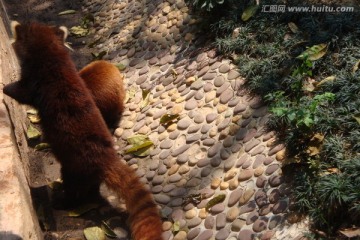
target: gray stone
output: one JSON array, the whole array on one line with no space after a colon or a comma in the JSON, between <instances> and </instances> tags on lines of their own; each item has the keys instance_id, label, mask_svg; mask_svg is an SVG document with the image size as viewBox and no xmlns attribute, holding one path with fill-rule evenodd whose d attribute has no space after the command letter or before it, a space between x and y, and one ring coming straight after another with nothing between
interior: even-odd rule
<instances>
[{"instance_id":1,"label":"gray stone","mask_svg":"<svg viewBox=\"0 0 360 240\"><path fill-rule=\"evenodd\" d=\"M238 114L245 111L247 109L247 105L241 102L239 102L235 107L233 111L234 111L234 114Z\"/></svg>"},{"instance_id":2,"label":"gray stone","mask_svg":"<svg viewBox=\"0 0 360 240\"><path fill-rule=\"evenodd\" d=\"M177 124L177 126L179 130L184 130L186 129L190 126L191 122L186 118L182 118L184 119L179 120Z\"/></svg>"},{"instance_id":3,"label":"gray stone","mask_svg":"<svg viewBox=\"0 0 360 240\"><path fill-rule=\"evenodd\" d=\"M209 229L213 229L215 222L215 218L213 216L209 215L210 216L207 216L204 222L204 224L205 228Z\"/></svg>"},{"instance_id":4,"label":"gray stone","mask_svg":"<svg viewBox=\"0 0 360 240\"><path fill-rule=\"evenodd\" d=\"M245 154L243 154L238 161L237 160L236 167L240 168L238 167L240 167L248 160L248 156Z\"/></svg>"},{"instance_id":5,"label":"gray stone","mask_svg":"<svg viewBox=\"0 0 360 240\"><path fill-rule=\"evenodd\" d=\"M230 87L230 83L229 82L225 82L222 86L218 88L216 92L216 96L220 96L224 91Z\"/></svg>"},{"instance_id":6,"label":"gray stone","mask_svg":"<svg viewBox=\"0 0 360 240\"><path fill-rule=\"evenodd\" d=\"M275 154L279 151L283 149L284 147L284 145L280 144L279 144L275 146L269 150L268 155L271 156Z\"/></svg>"},{"instance_id":7,"label":"gray stone","mask_svg":"<svg viewBox=\"0 0 360 240\"><path fill-rule=\"evenodd\" d=\"M163 187L160 185L156 185L158 186L154 186L151 190L153 194L160 193L162 191Z\"/></svg>"},{"instance_id":8,"label":"gray stone","mask_svg":"<svg viewBox=\"0 0 360 240\"><path fill-rule=\"evenodd\" d=\"M251 156L255 156L264 152L265 148L265 146L261 145L258 146L252 150L251 150L250 154Z\"/></svg>"},{"instance_id":9,"label":"gray stone","mask_svg":"<svg viewBox=\"0 0 360 240\"><path fill-rule=\"evenodd\" d=\"M201 134L195 134L191 135L187 135L186 138L186 143L190 143L200 140L201 136Z\"/></svg>"},{"instance_id":10,"label":"gray stone","mask_svg":"<svg viewBox=\"0 0 360 240\"><path fill-rule=\"evenodd\" d=\"M154 194L154 198L156 202L161 204L165 204L169 203L169 202L171 199L168 195L164 194Z\"/></svg>"},{"instance_id":11,"label":"gray stone","mask_svg":"<svg viewBox=\"0 0 360 240\"><path fill-rule=\"evenodd\" d=\"M280 200L281 194L279 189L274 189L270 192L269 196L269 199L270 203L276 203Z\"/></svg>"},{"instance_id":12,"label":"gray stone","mask_svg":"<svg viewBox=\"0 0 360 240\"><path fill-rule=\"evenodd\" d=\"M253 224L259 217L259 213L258 215L257 211L252 211L254 212L249 213L246 220L246 224L249 225Z\"/></svg>"},{"instance_id":13,"label":"gray stone","mask_svg":"<svg viewBox=\"0 0 360 240\"><path fill-rule=\"evenodd\" d=\"M280 165L278 164L274 164L267 166L267 168L265 172L266 175L270 175L272 174L280 168Z\"/></svg>"},{"instance_id":14,"label":"gray stone","mask_svg":"<svg viewBox=\"0 0 360 240\"><path fill-rule=\"evenodd\" d=\"M236 134L235 136L237 141L243 140L246 135L247 135L248 131L246 128L240 128Z\"/></svg>"},{"instance_id":15,"label":"gray stone","mask_svg":"<svg viewBox=\"0 0 360 240\"><path fill-rule=\"evenodd\" d=\"M240 214L251 212L255 210L256 209L256 205L255 201L250 201L244 205L240 207L240 211L239 215L242 215Z\"/></svg>"},{"instance_id":16,"label":"gray stone","mask_svg":"<svg viewBox=\"0 0 360 240\"><path fill-rule=\"evenodd\" d=\"M198 237L197 240L209 240L213 235L213 231L211 230L207 230L203 231Z\"/></svg>"},{"instance_id":17,"label":"gray stone","mask_svg":"<svg viewBox=\"0 0 360 240\"><path fill-rule=\"evenodd\" d=\"M222 143L220 142L215 143L212 147L209 148L208 152L208 156L209 158L213 157L218 153L219 153L222 147Z\"/></svg>"},{"instance_id":18,"label":"gray stone","mask_svg":"<svg viewBox=\"0 0 360 240\"><path fill-rule=\"evenodd\" d=\"M146 176L147 180L151 181L156 174L156 172L154 171L148 171L146 174Z\"/></svg>"},{"instance_id":19,"label":"gray stone","mask_svg":"<svg viewBox=\"0 0 360 240\"><path fill-rule=\"evenodd\" d=\"M182 179L182 176L178 173L174 173L176 174L171 175L168 179L170 183L174 183L177 182Z\"/></svg>"},{"instance_id":20,"label":"gray stone","mask_svg":"<svg viewBox=\"0 0 360 240\"><path fill-rule=\"evenodd\" d=\"M267 157L264 161L264 165L268 165L272 163L275 159L276 158L271 157Z\"/></svg>"},{"instance_id":21,"label":"gray stone","mask_svg":"<svg viewBox=\"0 0 360 240\"><path fill-rule=\"evenodd\" d=\"M167 193L176 188L177 187L173 184L168 184L163 187L163 192L166 193Z\"/></svg>"},{"instance_id":22,"label":"gray stone","mask_svg":"<svg viewBox=\"0 0 360 240\"><path fill-rule=\"evenodd\" d=\"M169 157L170 155L170 150L165 150L161 152L159 156L160 159L163 160Z\"/></svg>"},{"instance_id":23,"label":"gray stone","mask_svg":"<svg viewBox=\"0 0 360 240\"><path fill-rule=\"evenodd\" d=\"M172 151L172 156L175 157L183 153L190 148L190 145L184 145Z\"/></svg>"},{"instance_id":24,"label":"gray stone","mask_svg":"<svg viewBox=\"0 0 360 240\"><path fill-rule=\"evenodd\" d=\"M282 200L278 201L275 205L274 203L273 209L273 213L276 214L283 213L287 210L288 206L288 202L285 200Z\"/></svg>"},{"instance_id":25,"label":"gray stone","mask_svg":"<svg viewBox=\"0 0 360 240\"><path fill-rule=\"evenodd\" d=\"M234 107L239 103L240 99L241 98L235 97L229 101L228 106L230 107Z\"/></svg>"},{"instance_id":26,"label":"gray stone","mask_svg":"<svg viewBox=\"0 0 360 240\"><path fill-rule=\"evenodd\" d=\"M190 230L187 235L187 239L190 240L191 240L197 237L201 231L201 228L195 228L191 230Z\"/></svg>"},{"instance_id":27,"label":"gray stone","mask_svg":"<svg viewBox=\"0 0 360 240\"><path fill-rule=\"evenodd\" d=\"M213 88L213 84L209 83L206 83L203 88L205 92L210 92Z\"/></svg>"},{"instance_id":28,"label":"gray stone","mask_svg":"<svg viewBox=\"0 0 360 240\"><path fill-rule=\"evenodd\" d=\"M229 64L225 63L221 65L220 64L219 71L221 73L225 73L229 72L230 68Z\"/></svg>"},{"instance_id":29,"label":"gray stone","mask_svg":"<svg viewBox=\"0 0 360 240\"><path fill-rule=\"evenodd\" d=\"M190 100L186 102L185 107L186 110L192 110L196 108L198 103L197 102L196 100L192 99L190 99Z\"/></svg>"},{"instance_id":30,"label":"gray stone","mask_svg":"<svg viewBox=\"0 0 360 240\"><path fill-rule=\"evenodd\" d=\"M223 120L218 126L218 130L219 132L225 129L230 124L231 120L230 118L227 118Z\"/></svg>"},{"instance_id":31,"label":"gray stone","mask_svg":"<svg viewBox=\"0 0 360 240\"><path fill-rule=\"evenodd\" d=\"M271 230L278 226L283 220L283 217L280 215L273 215L270 219L270 220L268 224L268 228Z\"/></svg>"},{"instance_id":32,"label":"gray stone","mask_svg":"<svg viewBox=\"0 0 360 240\"><path fill-rule=\"evenodd\" d=\"M189 134L196 133L201 127L201 125L199 124L191 126L188 128L187 134L188 133Z\"/></svg>"},{"instance_id":33,"label":"gray stone","mask_svg":"<svg viewBox=\"0 0 360 240\"><path fill-rule=\"evenodd\" d=\"M163 149L170 149L173 145L173 141L169 140L164 140L166 141L162 141L160 145L160 148Z\"/></svg>"},{"instance_id":34,"label":"gray stone","mask_svg":"<svg viewBox=\"0 0 360 240\"><path fill-rule=\"evenodd\" d=\"M221 163L222 161L220 157L213 157L210 161L211 166L216 167L218 167Z\"/></svg>"},{"instance_id":35,"label":"gray stone","mask_svg":"<svg viewBox=\"0 0 360 240\"><path fill-rule=\"evenodd\" d=\"M206 167L202 169L201 172L201 177L206 177L210 175L213 169L212 167Z\"/></svg>"},{"instance_id":36,"label":"gray stone","mask_svg":"<svg viewBox=\"0 0 360 240\"><path fill-rule=\"evenodd\" d=\"M177 139L180 133L178 130L176 130L172 132L169 134L169 139L173 140Z\"/></svg>"},{"instance_id":37,"label":"gray stone","mask_svg":"<svg viewBox=\"0 0 360 240\"><path fill-rule=\"evenodd\" d=\"M253 177L254 171L253 169L244 169L246 170L241 170L239 173L238 179L240 182L248 180Z\"/></svg>"},{"instance_id":38,"label":"gray stone","mask_svg":"<svg viewBox=\"0 0 360 240\"><path fill-rule=\"evenodd\" d=\"M248 142L244 145L245 149L243 149L247 152L248 152L256 146L261 143L261 141L257 139L252 139L252 140Z\"/></svg>"},{"instance_id":39,"label":"gray stone","mask_svg":"<svg viewBox=\"0 0 360 240\"><path fill-rule=\"evenodd\" d=\"M253 225L253 228L254 232L261 232L265 230L266 230L267 226L267 221L261 220L263 219L259 219L255 221Z\"/></svg>"},{"instance_id":40,"label":"gray stone","mask_svg":"<svg viewBox=\"0 0 360 240\"><path fill-rule=\"evenodd\" d=\"M259 207L260 208L265 205L268 204L268 199L266 193L263 189L261 189L256 192L254 197L255 201Z\"/></svg>"},{"instance_id":41,"label":"gray stone","mask_svg":"<svg viewBox=\"0 0 360 240\"><path fill-rule=\"evenodd\" d=\"M156 176L155 176L152 181L153 185L158 185L162 184L164 180L164 176L162 175L158 176L160 175Z\"/></svg>"},{"instance_id":42,"label":"gray stone","mask_svg":"<svg viewBox=\"0 0 360 240\"><path fill-rule=\"evenodd\" d=\"M214 81L214 85L217 87L221 87L224 83L225 82L225 78L223 76L219 76L215 78Z\"/></svg>"},{"instance_id":43,"label":"gray stone","mask_svg":"<svg viewBox=\"0 0 360 240\"><path fill-rule=\"evenodd\" d=\"M221 213L217 215L216 220L216 229L221 229L225 227L226 223L226 215L225 213Z\"/></svg>"},{"instance_id":44,"label":"gray stone","mask_svg":"<svg viewBox=\"0 0 360 240\"><path fill-rule=\"evenodd\" d=\"M229 88L225 90L220 96L220 103L225 104L227 104L234 95L234 92Z\"/></svg>"},{"instance_id":45,"label":"gray stone","mask_svg":"<svg viewBox=\"0 0 360 240\"><path fill-rule=\"evenodd\" d=\"M238 72L235 70L230 70L230 72L228 72L228 80L232 80L240 76L239 72Z\"/></svg>"},{"instance_id":46,"label":"gray stone","mask_svg":"<svg viewBox=\"0 0 360 240\"><path fill-rule=\"evenodd\" d=\"M235 219L231 226L231 230L234 232L239 232L246 223L243 219Z\"/></svg>"},{"instance_id":47,"label":"gray stone","mask_svg":"<svg viewBox=\"0 0 360 240\"><path fill-rule=\"evenodd\" d=\"M243 193L243 190L240 188L239 188L235 190L231 192L231 193L228 200L228 207L231 207L235 205L239 200Z\"/></svg>"},{"instance_id":48,"label":"gray stone","mask_svg":"<svg viewBox=\"0 0 360 240\"><path fill-rule=\"evenodd\" d=\"M202 221L202 219L198 217L194 217L194 218L188 220L187 222L187 226L190 228L196 227L196 226L200 225L200 224Z\"/></svg>"},{"instance_id":49,"label":"gray stone","mask_svg":"<svg viewBox=\"0 0 360 240\"><path fill-rule=\"evenodd\" d=\"M215 121L218 115L217 113L210 113L206 115L206 119L207 123L210 123L214 121L214 119Z\"/></svg>"},{"instance_id":50,"label":"gray stone","mask_svg":"<svg viewBox=\"0 0 360 240\"><path fill-rule=\"evenodd\" d=\"M221 213L225 210L225 206L224 203L219 203L217 204L212 207L211 207L210 211L212 214L216 214Z\"/></svg>"},{"instance_id":51,"label":"gray stone","mask_svg":"<svg viewBox=\"0 0 360 240\"><path fill-rule=\"evenodd\" d=\"M266 157L264 156L266 155L257 155L254 162L252 166L253 169L255 169L261 165L262 165Z\"/></svg>"},{"instance_id":52,"label":"gray stone","mask_svg":"<svg viewBox=\"0 0 360 240\"><path fill-rule=\"evenodd\" d=\"M240 240L254 240L255 238L255 233L252 231L248 229L244 229L246 230L242 230L240 231L237 239Z\"/></svg>"},{"instance_id":53,"label":"gray stone","mask_svg":"<svg viewBox=\"0 0 360 240\"><path fill-rule=\"evenodd\" d=\"M201 128L201 133L203 134L207 134L210 130L212 127L211 125L207 124L203 124Z\"/></svg>"},{"instance_id":54,"label":"gray stone","mask_svg":"<svg viewBox=\"0 0 360 240\"><path fill-rule=\"evenodd\" d=\"M202 78L204 81L211 80L215 78L217 74L216 72L210 72L206 73L206 74L202 76Z\"/></svg>"},{"instance_id":55,"label":"gray stone","mask_svg":"<svg viewBox=\"0 0 360 240\"><path fill-rule=\"evenodd\" d=\"M269 183L271 187L276 187L283 183L283 181L284 181L282 176L274 175L272 175L269 179Z\"/></svg>"},{"instance_id":56,"label":"gray stone","mask_svg":"<svg viewBox=\"0 0 360 240\"><path fill-rule=\"evenodd\" d=\"M203 122L204 122L204 116L201 114L197 114L196 116L195 114L194 121L194 122L199 124Z\"/></svg>"},{"instance_id":57,"label":"gray stone","mask_svg":"<svg viewBox=\"0 0 360 240\"><path fill-rule=\"evenodd\" d=\"M243 140L244 144L245 143L251 140L256 134L257 130L254 128L253 128L249 130L248 131Z\"/></svg>"},{"instance_id":58,"label":"gray stone","mask_svg":"<svg viewBox=\"0 0 360 240\"><path fill-rule=\"evenodd\" d=\"M267 180L265 176L259 176L256 181L256 185L258 188L262 188L266 185L267 181Z\"/></svg>"},{"instance_id":59,"label":"gray stone","mask_svg":"<svg viewBox=\"0 0 360 240\"><path fill-rule=\"evenodd\" d=\"M259 209L259 214L260 216L264 216L268 214L272 211L273 207L273 205L271 204L267 204L265 205Z\"/></svg>"},{"instance_id":60,"label":"gray stone","mask_svg":"<svg viewBox=\"0 0 360 240\"><path fill-rule=\"evenodd\" d=\"M218 240L226 240L230 234L230 230L226 228L223 228L219 230L215 236L215 239Z\"/></svg>"},{"instance_id":61,"label":"gray stone","mask_svg":"<svg viewBox=\"0 0 360 240\"><path fill-rule=\"evenodd\" d=\"M225 160L229 158L231 153L230 150L224 149L224 148L220 150L220 158L223 160Z\"/></svg>"}]
</instances>

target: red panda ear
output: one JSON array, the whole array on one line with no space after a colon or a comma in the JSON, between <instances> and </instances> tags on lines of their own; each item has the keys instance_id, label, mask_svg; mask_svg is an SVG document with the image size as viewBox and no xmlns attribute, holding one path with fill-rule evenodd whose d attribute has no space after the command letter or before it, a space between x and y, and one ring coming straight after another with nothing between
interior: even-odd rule
<instances>
[{"instance_id":1,"label":"red panda ear","mask_svg":"<svg viewBox=\"0 0 360 240\"><path fill-rule=\"evenodd\" d=\"M13 35L13 39L14 37L15 41L18 40L21 40L22 39L22 35L20 30L21 26L21 24L20 23L16 21L12 21L11 24L11 31Z\"/></svg>"}]
</instances>

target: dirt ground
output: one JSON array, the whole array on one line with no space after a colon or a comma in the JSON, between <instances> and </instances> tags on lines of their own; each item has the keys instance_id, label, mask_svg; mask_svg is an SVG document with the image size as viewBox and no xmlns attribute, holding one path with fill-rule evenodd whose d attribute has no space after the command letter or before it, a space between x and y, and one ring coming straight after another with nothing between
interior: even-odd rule
<instances>
[{"instance_id":1,"label":"dirt ground","mask_svg":"<svg viewBox=\"0 0 360 240\"><path fill-rule=\"evenodd\" d=\"M127 216L123 213L116 211L106 202L100 204L100 206L90 210L78 217L69 217L69 210L55 210L52 205L52 196L56 189L50 184L60 178L60 167L49 150L41 151L36 151L32 148L29 148L30 162L30 183L34 204L34 208L37 212L41 226L44 232L44 240L55 239L85 239L83 231L86 227L101 226L104 221L111 226L123 226L124 228L113 229L119 236L123 235L123 238L119 237L118 239L126 239L125 223ZM4 3L10 20L15 20L20 22L33 21L37 21L46 23L50 25L62 25L67 27L78 26L85 14L81 10L81 1L63 0L5 0ZM68 40L74 50L71 54L75 63L79 69L89 63L92 59L91 50L87 45L93 41L91 34L84 37L78 38L69 36ZM74 14L58 15L58 13L71 9L77 11ZM29 146L33 147L42 140L29 142Z\"/></svg>"}]
</instances>

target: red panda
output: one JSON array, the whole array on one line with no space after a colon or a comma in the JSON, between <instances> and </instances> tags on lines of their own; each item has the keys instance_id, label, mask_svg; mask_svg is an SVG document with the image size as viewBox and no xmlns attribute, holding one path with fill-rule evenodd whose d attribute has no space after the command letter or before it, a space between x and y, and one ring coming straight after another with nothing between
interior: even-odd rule
<instances>
[{"instance_id":1,"label":"red panda","mask_svg":"<svg viewBox=\"0 0 360 240\"><path fill-rule=\"evenodd\" d=\"M95 61L82 68L79 72L80 77L84 80L87 87L90 91L94 99L96 104L109 128L116 127L117 124L124 109L125 90L124 88L123 77L117 67L107 61L99 60L100 61Z\"/></svg>"},{"instance_id":2,"label":"red panda","mask_svg":"<svg viewBox=\"0 0 360 240\"><path fill-rule=\"evenodd\" d=\"M50 143L53 153L61 165L61 171L65 196L67 203L83 201L89 193L99 192L100 183L104 182L111 189L124 199L127 207L133 239L138 240L162 240L162 222L156 205L150 192L139 179L134 170L120 160L113 146L113 140L104 120L89 91L76 69L64 44L67 33L66 28L51 27L40 23L18 24L12 24L15 38L13 46L21 67L21 77L19 81L6 85L3 90L5 94L24 104L30 105L36 108L41 119L41 126L46 139Z\"/></svg>"}]
</instances>

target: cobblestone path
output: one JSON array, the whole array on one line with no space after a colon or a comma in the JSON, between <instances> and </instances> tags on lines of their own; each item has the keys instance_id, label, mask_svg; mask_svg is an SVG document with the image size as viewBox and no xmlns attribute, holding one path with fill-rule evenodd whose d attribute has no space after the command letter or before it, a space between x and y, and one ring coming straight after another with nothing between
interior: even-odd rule
<instances>
[{"instance_id":1,"label":"cobblestone path","mask_svg":"<svg viewBox=\"0 0 360 240\"><path fill-rule=\"evenodd\" d=\"M161 206L163 215L169 220L164 222L164 239L232 239L295 239L301 232L294 230L284 234L289 201L280 166L285 151L281 145L273 146L274 135L264 131L264 124L267 119L267 108L256 99L241 93L243 81L235 66L228 60L219 58L214 50L203 48L205 37L197 32L197 20L190 12L183 0L127 1L111 1L83 1L85 10L95 15L95 23L94 27L95 39L101 39L96 47L97 51L108 51L107 58L115 63L121 63L128 67L124 70L128 90L133 89L136 95L129 99L120 125L115 132L116 139L123 141L135 134L146 134L156 144L148 157L142 158L126 155L124 157L150 187L157 203ZM180 114L179 120L165 127L159 121L164 114ZM208 211L204 208L210 200L221 194L226 194L225 200L217 204ZM143 89L150 90L149 104L141 108ZM186 201L186 196L196 196L201 193L203 198L199 203ZM181 230L173 237L174 223Z\"/></svg>"}]
</instances>

